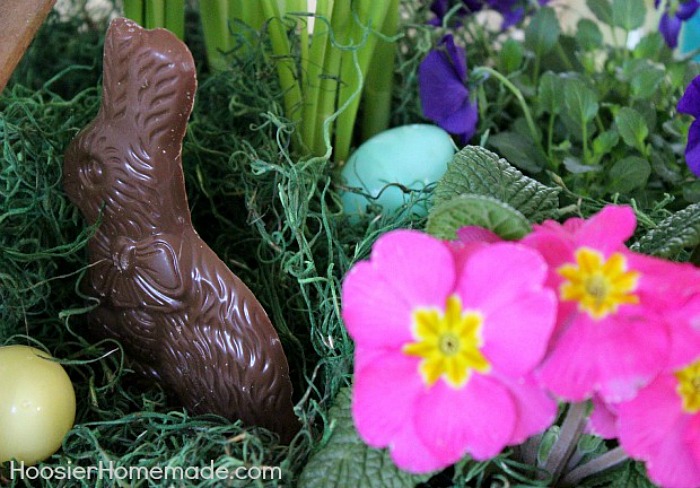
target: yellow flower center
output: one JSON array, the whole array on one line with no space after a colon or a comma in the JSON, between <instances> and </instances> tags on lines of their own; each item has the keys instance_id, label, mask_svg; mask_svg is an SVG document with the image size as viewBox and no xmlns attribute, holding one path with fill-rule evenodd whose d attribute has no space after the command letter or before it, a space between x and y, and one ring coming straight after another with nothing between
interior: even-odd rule
<instances>
[{"instance_id":1,"label":"yellow flower center","mask_svg":"<svg viewBox=\"0 0 700 488\"><path fill-rule=\"evenodd\" d=\"M422 358L418 369L426 385L433 386L442 376L451 387L460 388L465 385L474 370L484 374L492 368L479 349L484 344L481 333L483 326L483 316L475 311L463 311L460 298L456 295L452 295L447 299L444 313L435 309L417 309L412 313L415 342L406 344L402 349L405 354Z\"/></svg>"},{"instance_id":2,"label":"yellow flower center","mask_svg":"<svg viewBox=\"0 0 700 488\"><path fill-rule=\"evenodd\" d=\"M611 313L615 313L621 304L639 304L639 297L632 292L636 289L640 273L626 270L627 264L625 257L620 253L613 253L606 261L600 252L582 246L575 253L576 264L564 264L556 270L565 280L560 287L560 296L562 300L578 301L580 310L586 312L595 319L601 319Z\"/></svg>"},{"instance_id":3,"label":"yellow flower center","mask_svg":"<svg viewBox=\"0 0 700 488\"><path fill-rule=\"evenodd\" d=\"M684 411L690 414L694 414L700 411L700 359L685 368L675 373L678 383L677 390L682 399Z\"/></svg>"}]
</instances>

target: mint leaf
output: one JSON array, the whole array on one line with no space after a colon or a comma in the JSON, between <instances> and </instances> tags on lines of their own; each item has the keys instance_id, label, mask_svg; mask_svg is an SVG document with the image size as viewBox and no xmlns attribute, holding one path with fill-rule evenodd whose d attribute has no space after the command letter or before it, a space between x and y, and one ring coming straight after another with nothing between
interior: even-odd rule
<instances>
[{"instance_id":1,"label":"mint leaf","mask_svg":"<svg viewBox=\"0 0 700 488\"><path fill-rule=\"evenodd\" d=\"M435 190L435 202L436 206L464 194L472 194L490 196L508 204L531 221L539 221L555 217L559 204L559 189L546 186L524 175L507 161L496 154L484 148L475 146L467 146L456 154L451 161L445 174L438 183Z\"/></svg>"},{"instance_id":2,"label":"mint leaf","mask_svg":"<svg viewBox=\"0 0 700 488\"><path fill-rule=\"evenodd\" d=\"M350 410L351 398L351 388L343 388L338 394L329 413L330 420L328 429L332 431L327 442L321 449L311 456L300 476L297 486L301 488L323 488L331 486L338 488L355 488L359 487L376 488L412 488L416 485L429 479L431 475L413 475L399 470L391 461L388 451L373 449L364 444L355 430Z\"/></svg>"},{"instance_id":3,"label":"mint leaf","mask_svg":"<svg viewBox=\"0 0 700 488\"><path fill-rule=\"evenodd\" d=\"M700 242L700 203L694 203L661 221L658 226L644 235L634 247L641 252L666 258L675 257L682 249L697 246Z\"/></svg>"},{"instance_id":4,"label":"mint leaf","mask_svg":"<svg viewBox=\"0 0 700 488\"><path fill-rule=\"evenodd\" d=\"M433 207L429 214L426 229L428 233L440 239L455 240L457 230L465 226L478 226L491 230L505 240L518 240L531 232L531 226L527 219L519 212L508 205L494 198L482 195L465 194L442 203Z\"/></svg>"},{"instance_id":5,"label":"mint leaf","mask_svg":"<svg viewBox=\"0 0 700 488\"><path fill-rule=\"evenodd\" d=\"M646 14L646 6L643 0L612 0L612 9L613 25L622 28L628 32L643 27Z\"/></svg>"}]
</instances>

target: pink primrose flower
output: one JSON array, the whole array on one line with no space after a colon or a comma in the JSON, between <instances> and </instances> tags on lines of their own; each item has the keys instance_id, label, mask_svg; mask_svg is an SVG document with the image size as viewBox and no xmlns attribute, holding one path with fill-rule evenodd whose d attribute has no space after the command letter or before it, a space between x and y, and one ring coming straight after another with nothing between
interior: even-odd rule
<instances>
[{"instance_id":1,"label":"pink primrose flower","mask_svg":"<svg viewBox=\"0 0 700 488\"><path fill-rule=\"evenodd\" d=\"M374 245L370 259L356 264L346 276L342 289L343 319L355 344L355 369L352 411L357 430L366 443L377 448L388 447L397 466L410 472L427 472L446 467L468 454L481 461L495 456L507 445L517 444L548 427L556 416L556 403L533 379L531 374L545 354L556 316L556 298L553 291L542 286L547 275L546 263L536 251L519 244L502 242L488 243L481 239L456 246L417 231L399 230L383 234Z\"/></svg>"},{"instance_id":2,"label":"pink primrose flower","mask_svg":"<svg viewBox=\"0 0 700 488\"><path fill-rule=\"evenodd\" d=\"M538 372L538 378L557 395L571 401L582 401L597 393L607 402L619 402L632 398L638 389L646 385L671 361L678 363L689 358L688 350L672 358L670 353L673 342L690 338L695 341L691 348L698 345L697 328L690 330L694 319L688 309L681 315L672 312L685 305L698 290L700 274L692 265L675 263L635 253L627 249L623 243L635 232L636 220L633 211L628 207L608 206L588 220L570 219L563 225L550 221L538 226L522 242L540 251L550 268L547 284L559 294L557 326L549 352Z\"/></svg>"},{"instance_id":3,"label":"pink primrose flower","mask_svg":"<svg viewBox=\"0 0 700 488\"><path fill-rule=\"evenodd\" d=\"M700 359L682 368L662 373L638 393L634 399L618 405L618 435L621 446L629 456L645 461L650 480L666 488L697 488L700 484Z\"/></svg>"},{"instance_id":4,"label":"pink primrose flower","mask_svg":"<svg viewBox=\"0 0 700 488\"><path fill-rule=\"evenodd\" d=\"M607 439L613 439L617 437L617 404L606 403L598 395L594 395L592 399L593 409L588 419L587 431L592 434Z\"/></svg>"}]
</instances>

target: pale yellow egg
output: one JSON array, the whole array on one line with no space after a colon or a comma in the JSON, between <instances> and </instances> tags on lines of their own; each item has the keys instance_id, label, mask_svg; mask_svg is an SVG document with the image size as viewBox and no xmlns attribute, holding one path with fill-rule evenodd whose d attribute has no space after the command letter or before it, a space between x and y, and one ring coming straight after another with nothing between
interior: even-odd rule
<instances>
[{"instance_id":1,"label":"pale yellow egg","mask_svg":"<svg viewBox=\"0 0 700 488\"><path fill-rule=\"evenodd\" d=\"M73 386L65 370L45 352L28 346L15 345L0 347L0 464L13 458L28 465L34 464L47 458L58 450L66 433L72 428L75 419L76 401Z\"/></svg>"}]
</instances>

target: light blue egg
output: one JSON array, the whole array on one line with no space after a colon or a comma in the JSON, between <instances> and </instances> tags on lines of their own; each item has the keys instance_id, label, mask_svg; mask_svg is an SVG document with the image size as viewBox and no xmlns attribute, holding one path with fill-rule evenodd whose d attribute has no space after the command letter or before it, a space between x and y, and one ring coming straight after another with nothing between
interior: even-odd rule
<instances>
[{"instance_id":1,"label":"light blue egg","mask_svg":"<svg viewBox=\"0 0 700 488\"><path fill-rule=\"evenodd\" d=\"M393 211L412 199L410 193L397 186L385 186L391 183L397 183L409 189L419 191L439 180L445 172L448 164L455 152L455 147L449 134L439 127L426 124L413 124L390 129L376 135L365 142L355 151L341 171L341 177L345 186L359 189L364 193L377 198L367 198L361 194L348 191L343 192L341 196L343 207L346 214L356 217L365 213L367 205L372 203L381 205L386 212ZM424 206L416 205L413 211L423 215L426 211Z\"/></svg>"}]
</instances>

